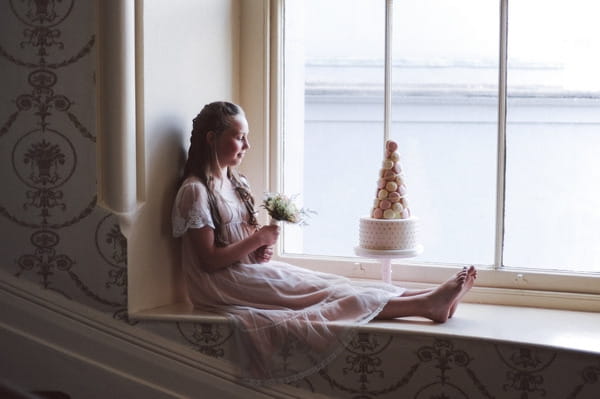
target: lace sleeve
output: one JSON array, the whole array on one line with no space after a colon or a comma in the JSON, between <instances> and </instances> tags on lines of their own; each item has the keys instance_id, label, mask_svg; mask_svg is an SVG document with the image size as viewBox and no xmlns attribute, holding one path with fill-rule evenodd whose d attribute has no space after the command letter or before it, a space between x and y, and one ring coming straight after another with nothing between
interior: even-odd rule
<instances>
[{"instance_id":1,"label":"lace sleeve","mask_svg":"<svg viewBox=\"0 0 600 399\"><path fill-rule=\"evenodd\" d=\"M200 228L208 226L214 229L214 224L209 209L207 192L205 186L199 182L192 182L181 186L176 196L173 208L172 217L172 232L174 237L180 237L190 228Z\"/></svg>"}]
</instances>

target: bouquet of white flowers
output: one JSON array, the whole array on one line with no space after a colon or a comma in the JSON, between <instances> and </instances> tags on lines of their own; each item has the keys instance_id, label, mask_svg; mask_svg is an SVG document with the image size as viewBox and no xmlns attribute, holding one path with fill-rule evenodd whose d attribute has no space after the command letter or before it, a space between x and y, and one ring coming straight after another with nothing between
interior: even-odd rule
<instances>
[{"instance_id":1,"label":"bouquet of white flowers","mask_svg":"<svg viewBox=\"0 0 600 399\"><path fill-rule=\"evenodd\" d=\"M294 203L295 196L293 197L289 197L283 194L275 193L266 193L263 202L262 207L266 209L271 219L271 224L276 224L281 221L296 224L303 225L307 224L306 221L310 214L314 214L315 212L311 210L303 208L298 208Z\"/></svg>"}]
</instances>

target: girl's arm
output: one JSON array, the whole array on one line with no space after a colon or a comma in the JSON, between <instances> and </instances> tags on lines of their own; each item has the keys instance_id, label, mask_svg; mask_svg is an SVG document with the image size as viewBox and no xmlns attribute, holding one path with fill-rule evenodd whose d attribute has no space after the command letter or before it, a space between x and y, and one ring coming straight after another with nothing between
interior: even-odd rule
<instances>
[{"instance_id":1,"label":"girl's arm","mask_svg":"<svg viewBox=\"0 0 600 399\"><path fill-rule=\"evenodd\" d=\"M189 235L196 254L207 272L211 273L227 267L263 246L270 246L276 243L279 233L279 226L264 226L255 233L241 240L224 247L218 247L213 243L215 242L214 231L211 227L206 226L199 229L190 229L185 233Z\"/></svg>"}]
</instances>

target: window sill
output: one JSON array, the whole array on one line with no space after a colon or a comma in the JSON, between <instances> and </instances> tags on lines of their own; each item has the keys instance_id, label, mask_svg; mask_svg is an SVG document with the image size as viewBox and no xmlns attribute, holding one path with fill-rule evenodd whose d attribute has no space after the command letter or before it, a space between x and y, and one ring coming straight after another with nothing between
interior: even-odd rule
<instances>
[{"instance_id":1,"label":"window sill","mask_svg":"<svg viewBox=\"0 0 600 399\"><path fill-rule=\"evenodd\" d=\"M443 324L435 324L420 318L404 318L391 321L374 321L361 327L364 331L403 334L422 334L510 343L521 345L535 345L558 349L595 354L600 354L600 341L597 337L597 333L600 329L600 313L486 304L462 303L455 316ZM131 318L141 320L145 319L205 323L223 323L228 321L225 317L214 313L195 309L188 303L179 303L135 313L130 315Z\"/></svg>"}]
</instances>

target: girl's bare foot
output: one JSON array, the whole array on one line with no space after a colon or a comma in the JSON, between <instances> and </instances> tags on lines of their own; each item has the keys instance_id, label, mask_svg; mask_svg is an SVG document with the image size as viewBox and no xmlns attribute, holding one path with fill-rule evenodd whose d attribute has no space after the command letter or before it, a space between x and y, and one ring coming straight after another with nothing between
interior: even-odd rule
<instances>
[{"instance_id":1,"label":"girl's bare foot","mask_svg":"<svg viewBox=\"0 0 600 399\"><path fill-rule=\"evenodd\" d=\"M463 269L454 276L439 286L428 295L429 309L427 317L435 322L444 323L449 317L452 307L455 307L458 298L463 291L463 288L468 278L468 273L467 269Z\"/></svg>"},{"instance_id":2,"label":"girl's bare foot","mask_svg":"<svg viewBox=\"0 0 600 399\"><path fill-rule=\"evenodd\" d=\"M460 293L452 305L447 318L451 318L455 312L458 304L462 299L467 292L473 287L475 280L477 276L477 271L472 264L468 269L466 267L462 269L467 271L467 275L465 283L464 283Z\"/></svg>"}]
</instances>

